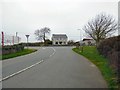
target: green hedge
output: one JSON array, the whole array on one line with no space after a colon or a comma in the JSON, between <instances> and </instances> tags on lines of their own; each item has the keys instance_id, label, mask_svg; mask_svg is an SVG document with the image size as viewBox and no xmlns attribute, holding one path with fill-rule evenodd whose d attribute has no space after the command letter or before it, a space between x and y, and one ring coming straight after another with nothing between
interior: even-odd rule
<instances>
[{"instance_id":1,"label":"green hedge","mask_svg":"<svg viewBox=\"0 0 120 90\"><path fill-rule=\"evenodd\" d=\"M120 35L118 36L112 37L104 40L101 42L97 48L100 53L101 54L106 57L108 58L109 65L114 68L115 71L118 76L118 83L120 83L120 58L119 60L120 56Z\"/></svg>"},{"instance_id":2,"label":"green hedge","mask_svg":"<svg viewBox=\"0 0 120 90\"><path fill-rule=\"evenodd\" d=\"M41 46L45 43L41 42L37 42L33 43L21 43L25 46Z\"/></svg>"}]
</instances>

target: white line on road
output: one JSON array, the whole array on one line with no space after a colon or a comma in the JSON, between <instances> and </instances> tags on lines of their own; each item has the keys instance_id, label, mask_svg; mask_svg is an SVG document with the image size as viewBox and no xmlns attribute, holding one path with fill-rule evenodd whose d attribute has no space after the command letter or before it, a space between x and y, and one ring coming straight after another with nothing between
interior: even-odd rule
<instances>
[{"instance_id":1,"label":"white line on road","mask_svg":"<svg viewBox=\"0 0 120 90\"><path fill-rule=\"evenodd\" d=\"M56 50L52 47L53 51L54 51L49 57L53 56L55 54Z\"/></svg>"},{"instance_id":2,"label":"white line on road","mask_svg":"<svg viewBox=\"0 0 120 90\"><path fill-rule=\"evenodd\" d=\"M30 66L19 71L10 75L5 77L5 78L0 79L0 82L10 78L25 71L39 64L43 62L45 60L42 60ZM56 51L52 46L53 51L54 51L50 56L50 57L54 55ZM47 48L42 48L45 49Z\"/></svg>"},{"instance_id":3,"label":"white line on road","mask_svg":"<svg viewBox=\"0 0 120 90\"><path fill-rule=\"evenodd\" d=\"M47 49L43 47L42 49Z\"/></svg>"},{"instance_id":4,"label":"white line on road","mask_svg":"<svg viewBox=\"0 0 120 90\"><path fill-rule=\"evenodd\" d=\"M25 71L39 64L43 62L45 60L42 60L30 66L19 71L10 75L5 77L6 78L0 79L0 82L12 77Z\"/></svg>"}]
</instances>

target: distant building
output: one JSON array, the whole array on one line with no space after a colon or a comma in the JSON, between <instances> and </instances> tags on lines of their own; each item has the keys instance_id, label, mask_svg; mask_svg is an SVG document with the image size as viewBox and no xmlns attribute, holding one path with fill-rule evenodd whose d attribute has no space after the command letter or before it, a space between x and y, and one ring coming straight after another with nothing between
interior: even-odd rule
<instances>
[{"instance_id":1,"label":"distant building","mask_svg":"<svg viewBox=\"0 0 120 90\"><path fill-rule=\"evenodd\" d=\"M87 45L95 45L95 40L91 39L84 38L83 41L84 44Z\"/></svg>"},{"instance_id":2,"label":"distant building","mask_svg":"<svg viewBox=\"0 0 120 90\"><path fill-rule=\"evenodd\" d=\"M67 45L67 42L68 38L66 34L53 34L52 37L52 44L55 45Z\"/></svg>"}]
</instances>

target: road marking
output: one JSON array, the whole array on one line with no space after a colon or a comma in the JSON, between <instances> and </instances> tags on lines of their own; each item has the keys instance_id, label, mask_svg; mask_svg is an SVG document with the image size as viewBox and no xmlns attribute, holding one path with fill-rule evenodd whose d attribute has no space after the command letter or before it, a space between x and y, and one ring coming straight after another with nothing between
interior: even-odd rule
<instances>
[{"instance_id":1,"label":"road marking","mask_svg":"<svg viewBox=\"0 0 120 90\"><path fill-rule=\"evenodd\" d=\"M51 57L53 55L48 56Z\"/></svg>"},{"instance_id":2,"label":"road marking","mask_svg":"<svg viewBox=\"0 0 120 90\"><path fill-rule=\"evenodd\" d=\"M42 49L47 49L43 47Z\"/></svg>"},{"instance_id":3,"label":"road marking","mask_svg":"<svg viewBox=\"0 0 120 90\"><path fill-rule=\"evenodd\" d=\"M43 62L45 60L42 60L30 66L19 71L10 75L5 77L5 78L0 79L0 82L10 78L25 71L39 64ZM54 55L56 51L52 46L53 51L54 51L50 56L50 57ZM47 48L42 48L45 49Z\"/></svg>"},{"instance_id":4,"label":"road marking","mask_svg":"<svg viewBox=\"0 0 120 90\"><path fill-rule=\"evenodd\" d=\"M55 54L56 50L52 47L53 51L54 51L49 57L53 56Z\"/></svg>"},{"instance_id":5,"label":"road marking","mask_svg":"<svg viewBox=\"0 0 120 90\"><path fill-rule=\"evenodd\" d=\"M14 76L23 72L39 64L43 62L45 60L42 60L30 66L19 71L10 75L5 77L6 78L0 79L0 82L10 78Z\"/></svg>"}]
</instances>

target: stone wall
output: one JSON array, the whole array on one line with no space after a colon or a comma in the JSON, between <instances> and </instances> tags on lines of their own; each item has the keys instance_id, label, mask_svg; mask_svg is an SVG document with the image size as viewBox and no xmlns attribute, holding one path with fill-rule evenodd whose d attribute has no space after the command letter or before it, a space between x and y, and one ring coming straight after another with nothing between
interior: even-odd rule
<instances>
[{"instance_id":1,"label":"stone wall","mask_svg":"<svg viewBox=\"0 0 120 90\"><path fill-rule=\"evenodd\" d=\"M19 44L15 45L11 45L3 46L2 49L2 54L7 54L14 53L20 51L22 51L24 49L24 45L22 44Z\"/></svg>"}]
</instances>

